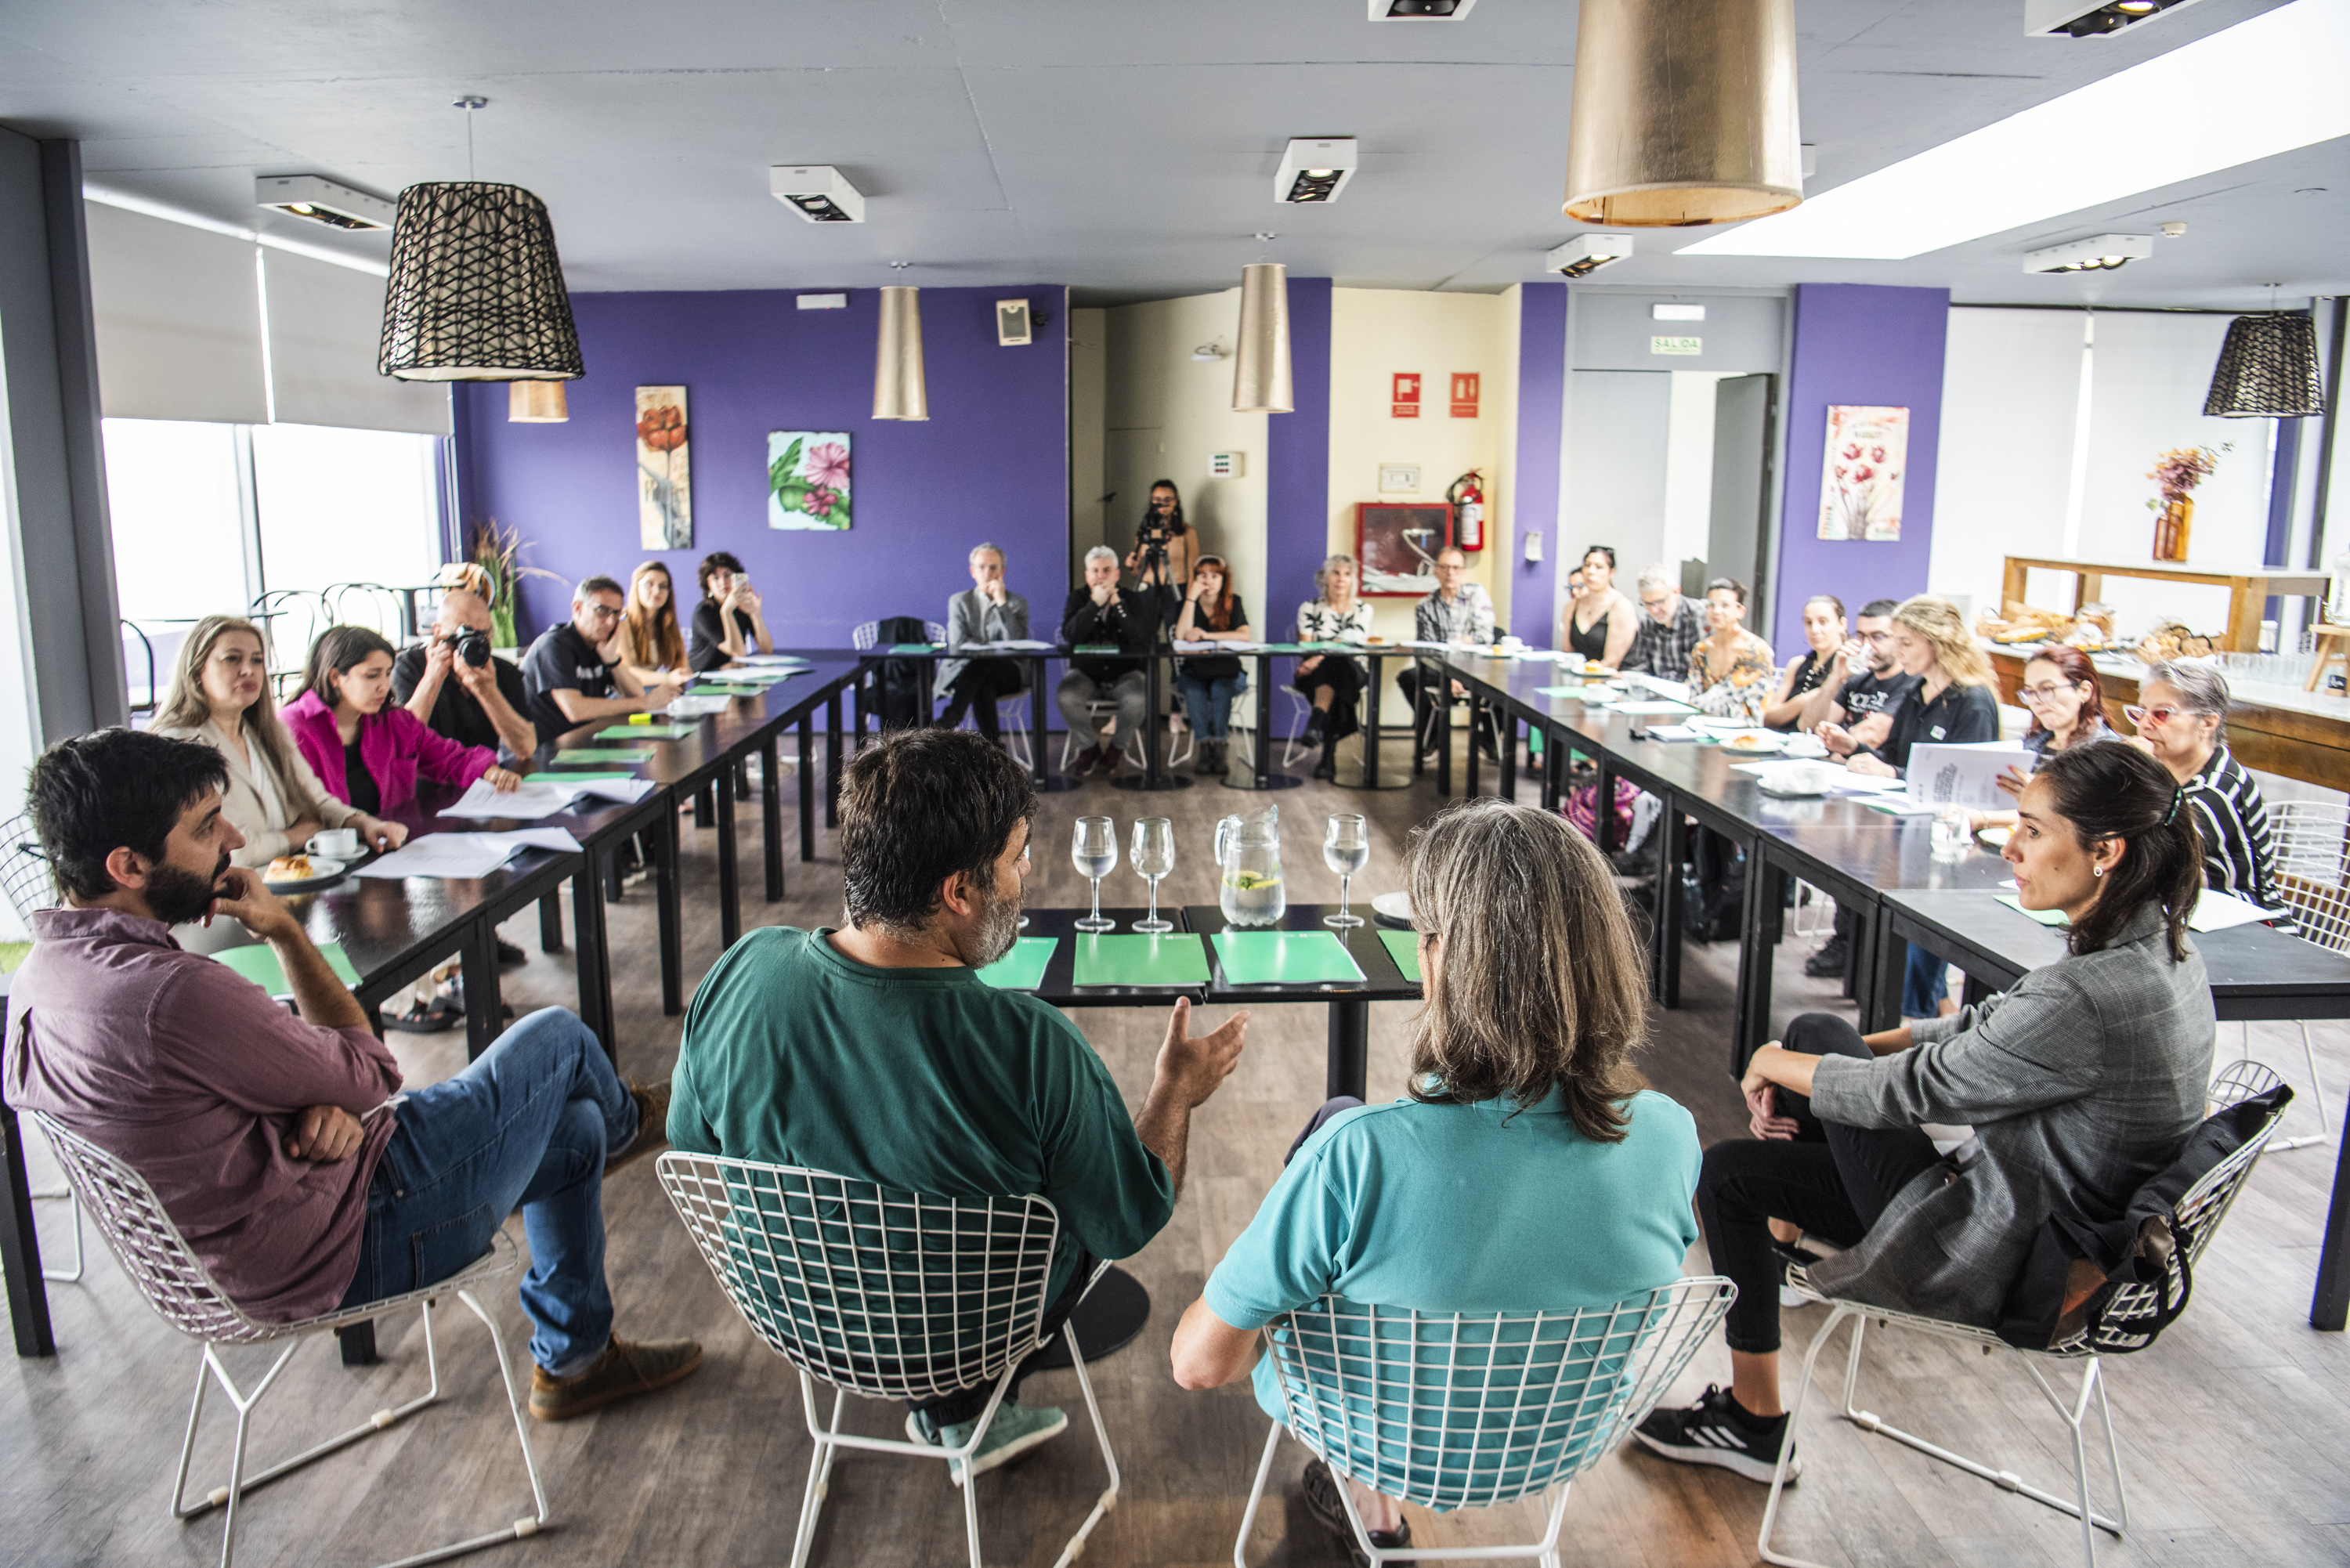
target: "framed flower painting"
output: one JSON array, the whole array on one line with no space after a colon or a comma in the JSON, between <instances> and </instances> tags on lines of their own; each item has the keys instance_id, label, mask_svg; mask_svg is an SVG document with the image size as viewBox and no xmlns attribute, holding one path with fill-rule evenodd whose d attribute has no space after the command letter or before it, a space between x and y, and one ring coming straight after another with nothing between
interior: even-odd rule
<instances>
[{"instance_id":1,"label":"framed flower painting","mask_svg":"<svg viewBox=\"0 0 2350 1568\"><path fill-rule=\"evenodd\" d=\"M768 518L772 529L846 531L851 526L851 436L845 431L773 431L768 438L769 471Z\"/></svg>"},{"instance_id":2,"label":"framed flower painting","mask_svg":"<svg viewBox=\"0 0 2350 1568\"><path fill-rule=\"evenodd\" d=\"M1833 405L1828 408L1817 537L1825 540L1889 542L1900 539L1910 410L1907 407Z\"/></svg>"}]
</instances>

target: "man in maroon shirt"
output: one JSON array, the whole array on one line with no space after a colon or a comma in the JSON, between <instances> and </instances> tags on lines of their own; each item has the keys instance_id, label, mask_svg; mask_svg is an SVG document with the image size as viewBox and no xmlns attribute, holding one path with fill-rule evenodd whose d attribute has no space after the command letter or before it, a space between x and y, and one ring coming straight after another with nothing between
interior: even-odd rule
<instances>
[{"instance_id":1,"label":"man in maroon shirt","mask_svg":"<svg viewBox=\"0 0 2350 1568\"><path fill-rule=\"evenodd\" d=\"M593 1034L568 1011L546 1008L516 1023L458 1076L402 1096L400 1068L286 906L229 857L244 842L221 813L224 760L207 745L112 728L57 744L36 763L28 781L31 813L68 907L35 912L35 946L10 985L5 1068L9 1102L45 1113L138 1168L224 1293L257 1319L289 1322L429 1285L473 1262L513 1209L521 1207L533 1259L520 1293L534 1324L532 1415L558 1421L681 1379L700 1365L693 1341L624 1342L612 1334L599 1196L604 1174L662 1141L667 1090L624 1087ZM178 947L172 925L227 917L271 944L296 997L297 1018L223 964Z\"/></svg>"}]
</instances>

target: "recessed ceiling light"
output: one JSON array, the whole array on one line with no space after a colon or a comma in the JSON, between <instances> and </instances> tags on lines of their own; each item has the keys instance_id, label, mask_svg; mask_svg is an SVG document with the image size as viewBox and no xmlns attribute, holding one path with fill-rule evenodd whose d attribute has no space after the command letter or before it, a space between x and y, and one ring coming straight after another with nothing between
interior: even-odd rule
<instances>
[{"instance_id":1,"label":"recessed ceiling light","mask_svg":"<svg viewBox=\"0 0 2350 1568\"><path fill-rule=\"evenodd\" d=\"M1477 0L1368 0L1368 17L1374 21L1455 21L1465 18Z\"/></svg>"},{"instance_id":2,"label":"recessed ceiling light","mask_svg":"<svg viewBox=\"0 0 2350 1568\"><path fill-rule=\"evenodd\" d=\"M833 166L770 166L770 193L810 223L860 223L864 221L864 196Z\"/></svg>"},{"instance_id":3,"label":"recessed ceiling light","mask_svg":"<svg viewBox=\"0 0 2350 1568\"><path fill-rule=\"evenodd\" d=\"M2152 255L2153 241L2150 235L2104 234L2033 251L2024 256L2022 269L2028 273L2064 273L2116 269L2134 259L2142 259Z\"/></svg>"},{"instance_id":4,"label":"recessed ceiling light","mask_svg":"<svg viewBox=\"0 0 2350 1568\"><path fill-rule=\"evenodd\" d=\"M1274 181L1274 192L1276 202L1297 203L1326 203L1335 201L1348 183L1357 165L1357 143L1354 138L1324 138L1290 140Z\"/></svg>"},{"instance_id":5,"label":"recessed ceiling light","mask_svg":"<svg viewBox=\"0 0 2350 1568\"><path fill-rule=\"evenodd\" d=\"M1562 273L1568 280L1580 279L1634 253L1635 236L1624 233L1589 233L1577 235L1545 254L1544 270Z\"/></svg>"},{"instance_id":6,"label":"recessed ceiling light","mask_svg":"<svg viewBox=\"0 0 2350 1568\"><path fill-rule=\"evenodd\" d=\"M2033 36L2084 38L2111 36L2157 16L2183 8L2193 0L2025 0L2025 33Z\"/></svg>"},{"instance_id":7,"label":"recessed ceiling light","mask_svg":"<svg viewBox=\"0 0 2350 1568\"><path fill-rule=\"evenodd\" d=\"M2340 61L2350 57L2350 5L2339 0L2295 1L1839 186L1792 209L1698 241L1678 254L1901 259L2060 216L2350 134L2350 97L2336 79Z\"/></svg>"},{"instance_id":8,"label":"recessed ceiling light","mask_svg":"<svg viewBox=\"0 0 2350 1568\"><path fill-rule=\"evenodd\" d=\"M396 213L395 203L386 198L317 175L261 176L255 181L257 204L335 228L348 230L390 229Z\"/></svg>"}]
</instances>

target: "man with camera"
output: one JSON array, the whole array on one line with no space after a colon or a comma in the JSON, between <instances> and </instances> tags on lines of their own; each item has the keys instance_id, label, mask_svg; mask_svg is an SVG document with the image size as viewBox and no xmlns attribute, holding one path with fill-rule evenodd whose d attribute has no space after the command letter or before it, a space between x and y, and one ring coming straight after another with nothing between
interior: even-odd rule
<instances>
[{"instance_id":1,"label":"man with camera","mask_svg":"<svg viewBox=\"0 0 2350 1568\"><path fill-rule=\"evenodd\" d=\"M499 748L503 759L528 765L539 742L535 725L525 715L528 701L523 675L513 664L492 656L489 632L493 623L489 603L471 587L451 587L445 590L429 639L402 652L393 665L393 699L435 732L462 744Z\"/></svg>"}]
</instances>

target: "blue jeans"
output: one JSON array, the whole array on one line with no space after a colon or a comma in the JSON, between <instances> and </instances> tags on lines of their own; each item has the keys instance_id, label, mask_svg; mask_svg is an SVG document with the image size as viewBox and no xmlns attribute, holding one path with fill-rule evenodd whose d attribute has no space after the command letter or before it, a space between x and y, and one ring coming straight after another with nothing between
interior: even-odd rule
<instances>
[{"instance_id":1,"label":"blue jeans","mask_svg":"<svg viewBox=\"0 0 2350 1568\"><path fill-rule=\"evenodd\" d=\"M1179 674L1177 682L1191 724L1200 739L1221 742L1228 739L1230 709L1232 701L1246 686L1246 674L1205 679L1185 672Z\"/></svg>"},{"instance_id":2,"label":"blue jeans","mask_svg":"<svg viewBox=\"0 0 2350 1568\"><path fill-rule=\"evenodd\" d=\"M1932 1018L1939 1015L1940 1002L1948 996L1948 964L1942 958L1912 942L1909 946L1905 973L1901 1013L1904 1018Z\"/></svg>"},{"instance_id":3,"label":"blue jeans","mask_svg":"<svg viewBox=\"0 0 2350 1568\"><path fill-rule=\"evenodd\" d=\"M609 1341L613 1311L604 1271L605 1234L599 1204L607 1150L622 1147L637 1134L639 1112L598 1041L574 1012L552 1006L522 1018L457 1076L409 1094L397 1106L397 1127L370 1183L360 1262L343 1304L348 1308L423 1287L460 1271L489 1250L492 1237L516 1206L522 1208L532 1262L519 1293L536 1329L529 1346L533 1361L552 1376L572 1376L594 1363Z\"/></svg>"}]
</instances>

